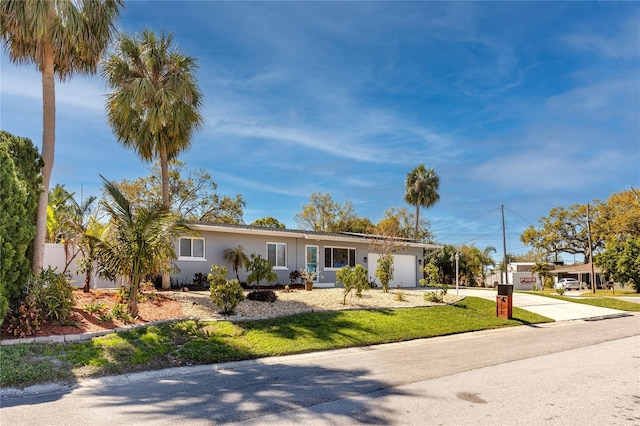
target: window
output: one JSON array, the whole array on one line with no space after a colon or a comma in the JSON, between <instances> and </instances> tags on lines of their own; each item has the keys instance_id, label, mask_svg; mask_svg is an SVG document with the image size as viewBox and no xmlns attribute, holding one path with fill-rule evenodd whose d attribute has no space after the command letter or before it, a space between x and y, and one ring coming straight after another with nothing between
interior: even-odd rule
<instances>
[{"instance_id":1,"label":"window","mask_svg":"<svg viewBox=\"0 0 640 426\"><path fill-rule=\"evenodd\" d=\"M205 260L204 255L204 239L200 238L179 238L179 259L184 260L196 259L199 260Z\"/></svg>"},{"instance_id":2,"label":"window","mask_svg":"<svg viewBox=\"0 0 640 426\"><path fill-rule=\"evenodd\" d=\"M351 267L355 267L356 250L352 248L325 247L325 268L333 268L337 269L347 265Z\"/></svg>"},{"instance_id":3,"label":"window","mask_svg":"<svg viewBox=\"0 0 640 426\"><path fill-rule=\"evenodd\" d=\"M283 269L286 268L286 244L282 243L267 243L267 259L276 269L281 268Z\"/></svg>"}]
</instances>

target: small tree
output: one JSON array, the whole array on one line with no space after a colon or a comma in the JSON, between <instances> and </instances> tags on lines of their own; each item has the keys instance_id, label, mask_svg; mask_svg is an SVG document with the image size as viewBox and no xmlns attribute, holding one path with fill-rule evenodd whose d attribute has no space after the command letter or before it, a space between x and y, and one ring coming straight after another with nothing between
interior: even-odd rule
<instances>
[{"instance_id":1,"label":"small tree","mask_svg":"<svg viewBox=\"0 0 640 426\"><path fill-rule=\"evenodd\" d=\"M243 268L247 266L249 262L249 259L243 250L244 250L242 246L238 245L235 249L233 248L226 249L224 252L224 258L226 262L230 263L238 281L240 281L238 272L240 268Z\"/></svg>"},{"instance_id":2,"label":"small tree","mask_svg":"<svg viewBox=\"0 0 640 426\"><path fill-rule=\"evenodd\" d=\"M424 287L431 286L435 284L439 284L440 278L440 271L432 259L432 260L426 263L424 267L421 268L421 270L424 274L424 278L419 280L420 285Z\"/></svg>"},{"instance_id":3,"label":"small tree","mask_svg":"<svg viewBox=\"0 0 640 426\"><path fill-rule=\"evenodd\" d=\"M244 293L242 287L237 279L227 280L227 268L223 266L212 265L211 271L208 275L208 280L210 284L210 297L214 305L223 309L222 314L229 315L235 314L235 310L237 306L244 298Z\"/></svg>"},{"instance_id":4,"label":"small tree","mask_svg":"<svg viewBox=\"0 0 640 426\"><path fill-rule=\"evenodd\" d=\"M265 279L268 283L277 281L277 274L273 271L273 267L270 262L259 255L251 254L247 269L249 272L247 279L248 284L255 284L260 292L260 283Z\"/></svg>"},{"instance_id":5,"label":"small tree","mask_svg":"<svg viewBox=\"0 0 640 426\"><path fill-rule=\"evenodd\" d=\"M394 269L393 258L392 254L385 254L387 255L380 256L377 261L377 267L375 273L376 278L380 281L384 293L388 292L389 283L393 278Z\"/></svg>"},{"instance_id":6,"label":"small tree","mask_svg":"<svg viewBox=\"0 0 640 426\"><path fill-rule=\"evenodd\" d=\"M103 239L96 239L96 254L104 270L114 275L124 277L130 284L128 307L131 316L136 317L138 313L137 298L140 283L145 276L159 272L165 264L176 257L171 239L179 234L192 231L185 223L179 220L165 207L161 206L149 209L145 208L135 209L126 197L121 193L116 185L102 177L106 191L111 198L111 202L104 201L103 206L110 219L109 227Z\"/></svg>"},{"instance_id":7,"label":"small tree","mask_svg":"<svg viewBox=\"0 0 640 426\"><path fill-rule=\"evenodd\" d=\"M617 281L623 283L631 283L636 292L640 293L640 238L631 236L625 242L610 240L606 243L605 251L597 256L594 263L603 269L607 278L612 278Z\"/></svg>"},{"instance_id":8,"label":"small tree","mask_svg":"<svg viewBox=\"0 0 640 426\"><path fill-rule=\"evenodd\" d=\"M336 273L336 278L338 283L344 285L343 300L343 304L346 305L346 298L351 291L355 289L357 297L362 297L362 292L365 290L369 290L370 286L369 285L367 269L358 263L354 268L347 266L340 268Z\"/></svg>"}]
</instances>

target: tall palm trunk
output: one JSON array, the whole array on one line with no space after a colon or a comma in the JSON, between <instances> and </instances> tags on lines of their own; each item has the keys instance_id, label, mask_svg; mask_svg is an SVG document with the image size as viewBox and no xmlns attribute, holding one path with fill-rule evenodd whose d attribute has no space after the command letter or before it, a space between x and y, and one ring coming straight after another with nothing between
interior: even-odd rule
<instances>
[{"instance_id":1,"label":"tall palm trunk","mask_svg":"<svg viewBox=\"0 0 640 426\"><path fill-rule=\"evenodd\" d=\"M419 221L420 201L420 199L419 196L416 205L416 220L413 239L416 240L418 239Z\"/></svg>"},{"instance_id":2,"label":"tall palm trunk","mask_svg":"<svg viewBox=\"0 0 640 426\"><path fill-rule=\"evenodd\" d=\"M44 251L46 231L46 225L48 198L48 193L54 158L55 136L55 89L53 43L49 42L44 42L44 65L42 71L43 115L43 132L42 155L44 166L42 170L42 191L38 202L36 224L36 232L34 246L32 269L34 275L39 273L44 264Z\"/></svg>"},{"instance_id":3,"label":"tall palm trunk","mask_svg":"<svg viewBox=\"0 0 640 426\"><path fill-rule=\"evenodd\" d=\"M164 208L168 209L170 208L169 185L168 157L165 143L161 143L160 161L161 165L162 191L162 204ZM163 262L162 281L162 290L168 290L171 288L170 279L170 273L168 272L169 266L168 261Z\"/></svg>"},{"instance_id":4,"label":"tall palm trunk","mask_svg":"<svg viewBox=\"0 0 640 426\"><path fill-rule=\"evenodd\" d=\"M93 274L92 268L89 268L86 273L84 281L83 292L86 293L90 292L91 286L91 278L92 272Z\"/></svg>"},{"instance_id":5,"label":"tall palm trunk","mask_svg":"<svg viewBox=\"0 0 640 426\"><path fill-rule=\"evenodd\" d=\"M134 318L138 316L138 301L137 301L140 279L139 274L135 274L131 282L129 296L128 310L130 315Z\"/></svg>"}]
</instances>

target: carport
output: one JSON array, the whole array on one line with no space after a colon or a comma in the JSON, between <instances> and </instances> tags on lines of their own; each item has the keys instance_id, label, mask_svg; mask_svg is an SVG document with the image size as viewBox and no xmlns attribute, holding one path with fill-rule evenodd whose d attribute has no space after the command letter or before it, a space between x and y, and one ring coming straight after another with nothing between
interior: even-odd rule
<instances>
[{"instance_id":1,"label":"carport","mask_svg":"<svg viewBox=\"0 0 640 426\"><path fill-rule=\"evenodd\" d=\"M591 281L590 277L592 264L583 264L561 267L548 271L552 274L557 275L556 280L563 278L575 278L580 282L590 286ZM593 264L596 280L596 284L599 288L604 281L600 268Z\"/></svg>"}]
</instances>

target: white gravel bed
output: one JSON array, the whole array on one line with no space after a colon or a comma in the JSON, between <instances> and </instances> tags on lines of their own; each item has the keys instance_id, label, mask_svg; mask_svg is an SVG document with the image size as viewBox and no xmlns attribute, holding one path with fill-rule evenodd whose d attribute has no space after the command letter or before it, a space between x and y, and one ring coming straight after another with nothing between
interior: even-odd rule
<instances>
[{"instance_id":1,"label":"white gravel bed","mask_svg":"<svg viewBox=\"0 0 640 426\"><path fill-rule=\"evenodd\" d=\"M358 298L353 291L347 297L346 304L343 304L343 289L338 288L330 289L316 289L312 291L298 290L287 292L283 290L275 290L278 299L272 303L245 300L238 305L236 320L243 319L245 320L286 316L304 312L355 309L408 308L440 305L437 303L429 302L424 300L424 295L428 290L399 290L395 289L385 293L380 289L373 289L364 293L362 298ZM214 306L209 297L209 292L169 292L164 294L181 302L183 307L183 312L186 316L204 319L221 319L226 317L218 313L219 309ZM445 303L453 303L460 299L453 295L447 294L445 298ZM401 292L403 300L398 300Z\"/></svg>"}]
</instances>

